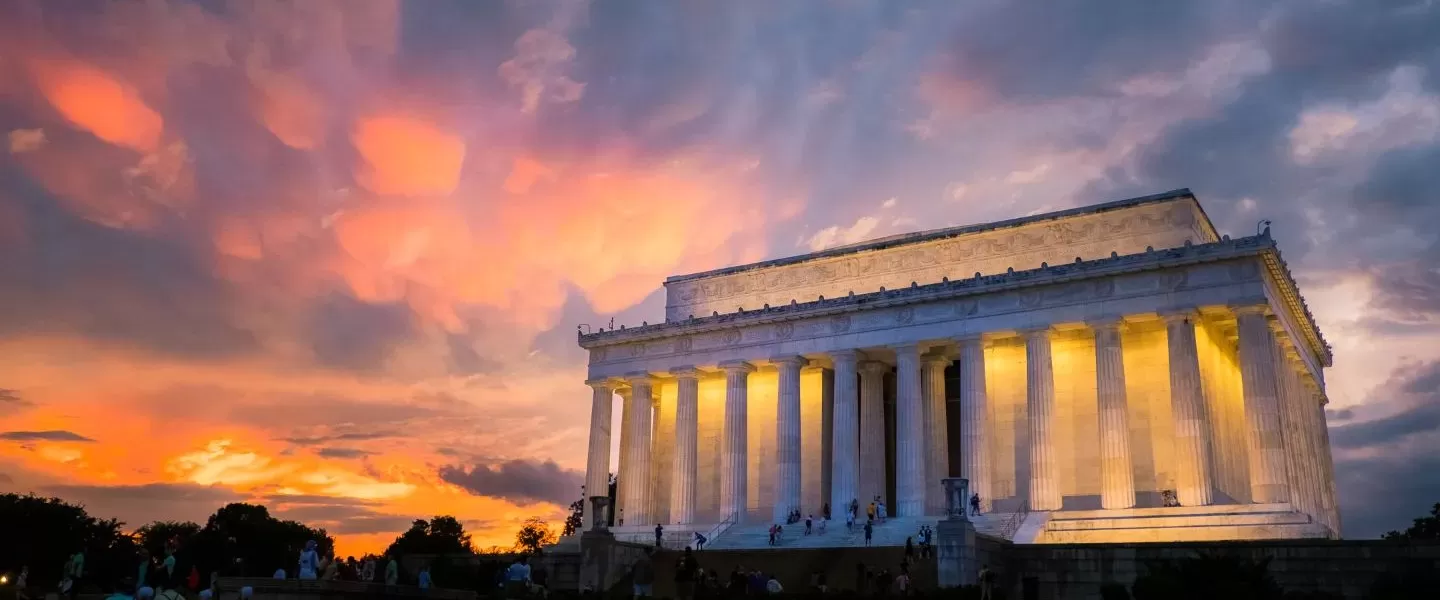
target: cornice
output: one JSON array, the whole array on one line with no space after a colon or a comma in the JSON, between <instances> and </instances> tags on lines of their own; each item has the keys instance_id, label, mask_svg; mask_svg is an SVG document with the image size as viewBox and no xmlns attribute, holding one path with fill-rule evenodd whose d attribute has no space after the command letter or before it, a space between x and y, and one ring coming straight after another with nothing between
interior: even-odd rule
<instances>
[{"instance_id":1,"label":"cornice","mask_svg":"<svg viewBox=\"0 0 1440 600\"><path fill-rule=\"evenodd\" d=\"M785 305L634 327L578 335L579 346L586 349L630 342L657 339L673 335L702 333L748 325L765 324L975 295L979 295L1030 287L1258 255L1274 249L1274 242L1269 236L1252 236L1174 248L1071 263L992 275L985 275L924 285L913 284L906 288L880 291Z\"/></svg>"}]
</instances>

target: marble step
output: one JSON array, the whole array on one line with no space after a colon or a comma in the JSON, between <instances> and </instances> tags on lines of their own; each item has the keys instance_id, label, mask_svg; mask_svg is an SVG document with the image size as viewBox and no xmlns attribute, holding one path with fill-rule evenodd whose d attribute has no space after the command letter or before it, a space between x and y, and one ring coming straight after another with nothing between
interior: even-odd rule
<instances>
[{"instance_id":1,"label":"marble step","mask_svg":"<svg viewBox=\"0 0 1440 600\"><path fill-rule=\"evenodd\" d=\"M1256 513L1293 512L1293 507L1287 503L1269 503L1265 504L1224 504L1184 507L1155 507L1120 509L1052 511L1051 520L1138 517Z\"/></svg>"},{"instance_id":2,"label":"marble step","mask_svg":"<svg viewBox=\"0 0 1440 600\"><path fill-rule=\"evenodd\" d=\"M1053 515L1045 528L1049 531L1106 530L1152 528L1168 528L1202 526L1226 526L1308 524L1311 520L1303 513L1287 512L1265 513L1214 514L1204 515L1144 516L1131 517L1075 519L1058 518Z\"/></svg>"},{"instance_id":3,"label":"marble step","mask_svg":"<svg viewBox=\"0 0 1440 600\"><path fill-rule=\"evenodd\" d=\"M1329 531L1322 525L1311 523L1299 524L1257 525L1209 525L1155 529L1048 530L1042 532L1035 542L1066 544L1173 542L1203 542L1270 539L1326 538Z\"/></svg>"}]
</instances>

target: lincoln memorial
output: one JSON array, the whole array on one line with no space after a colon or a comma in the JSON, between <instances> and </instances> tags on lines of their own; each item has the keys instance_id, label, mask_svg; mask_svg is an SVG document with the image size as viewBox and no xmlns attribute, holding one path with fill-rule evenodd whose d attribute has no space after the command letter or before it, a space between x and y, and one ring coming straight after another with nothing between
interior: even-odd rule
<instances>
[{"instance_id":1,"label":"lincoln memorial","mask_svg":"<svg viewBox=\"0 0 1440 600\"><path fill-rule=\"evenodd\" d=\"M883 499L899 537L876 532L877 543L894 544L947 514L943 479L963 476L980 499L979 532L1025 543L1160 542L1340 537L1340 525L1324 408L1331 353L1267 228L1248 237L1220 236L1194 195L1183 190L998 222L899 235L810 254L668 278L665 322L582 332L592 398L586 489L606 491L616 435L619 449L613 532L652 539L656 523L680 540L701 531L719 548L756 544L753 535L795 511L818 518L830 506L829 544L847 544L844 509L858 500L862 522L870 500ZM610 426L616 409L621 412L619 432Z\"/></svg>"}]
</instances>

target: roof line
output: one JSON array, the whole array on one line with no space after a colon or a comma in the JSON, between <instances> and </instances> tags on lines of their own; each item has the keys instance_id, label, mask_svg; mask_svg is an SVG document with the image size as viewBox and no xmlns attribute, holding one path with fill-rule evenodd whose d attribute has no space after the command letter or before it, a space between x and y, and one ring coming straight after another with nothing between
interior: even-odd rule
<instances>
[{"instance_id":1,"label":"roof line","mask_svg":"<svg viewBox=\"0 0 1440 600\"><path fill-rule=\"evenodd\" d=\"M907 245L962 235L1032 224L1040 222L1096 213L1193 196L1189 188L1179 188L1166 192L1028 216L987 223L951 227L889 236L848 245L831 248L817 252L727 267L690 274L670 276L665 280L665 284L732 274L767 267L795 264L813 260ZM1215 229L1202 207L1201 214L1207 228L1213 233Z\"/></svg>"}]
</instances>

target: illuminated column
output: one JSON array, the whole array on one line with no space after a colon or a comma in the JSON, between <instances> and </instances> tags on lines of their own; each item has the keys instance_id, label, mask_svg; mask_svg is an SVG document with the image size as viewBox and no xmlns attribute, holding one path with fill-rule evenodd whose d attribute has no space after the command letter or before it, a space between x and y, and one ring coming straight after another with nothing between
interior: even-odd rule
<instances>
[{"instance_id":1,"label":"illuminated column","mask_svg":"<svg viewBox=\"0 0 1440 600\"><path fill-rule=\"evenodd\" d=\"M637 526L647 524L652 520L651 505L651 469L654 402L651 377L645 373L631 375L627 378L631 386L631 395L625 406L627 417L631 419L630 456L631 483L626 503L626 523Z\"/></svg>"},{"instance_id":2,"label":"illuminated column","mask_svg":"<svg viewBox=\"0 0 1440 600\"><path fill-rule=\"evenodd\" d=\"M918 345L909 344L895 347L897 358L896 411L896 479L898 516L915 517L923 515L925 511L925 460L927 452L924 436L923 409L925 402L921 395L921 369Z\"/></svg>"},{"instance_id":3,"label":"illuminated column","mask_svg":"<svg viewBox=\"0 0 1440 600\"><path fill-rule=\"evenodd\" d=\"M1125 379L1120 331L1122 323L1119 317L1090 323L1095 333L1095 342L1101 469L1102 507L1106 509L1131 508L1136 504L1129 436Z\"/></svg>"},{"instance_id":4,"label":"illuminated column","mask_svg":"<svg viewBox=\"0 0 1440 600\"><path fill-rule=\"evenodd\" d=\"M744 521L748 493L747 470L747 395L748 375L756 369L750 364L740 360L720 364L726 373L726 390L721 463L721 519L733 518L736 523Z\"/></svg>"},{"instance_id":5,"label":"illuminated column","mask_svg":"<svg viewBox=\"0 0 1440 600\"><path fill-rule=\"evenodd\" d=\"M1239 341L1239 358L1243 389L1252 502L1257 503L1287 502L1289 498L1281 421L1275 379L1276 374L1271 334L1266 321L1266 305L1250 305L1232 308L1237 318Z\"/></svg>"},{"instance_id":6,"label":"illuminated column","mask_svg":"<svg viewBox=\"0 0 1440 600\"><path fill-rule=\"evenodd\" d=\"M613 407L613 391L608 381L603 379L588 380L586 384L592 388L592 410L585 485L584 519L584 532L592 529L597 518L603 519L605 515L596 515L587 497L594 496L604 496L608 494L608 485Z\"/></svg>"},{"instance_id":7,"label":"illuminated column","mask_svg":"<svg viewBox=\"0 0 1440 600\"><path fill-rule=\"evenodd\" d=\"M630 493L629 486L634 485L634 478L630 467L631 447L633 435L632 390L627 386L616 391L622 402L621 427L617 476L616 505L609 508L615 516L614 523L618 526L623 524L623 520L626 515L626 508Z\"/></svg>"},{"instance_id":8,"label":"illuminated column","mask_svg":"<svg viewBox=\"0 0 1440 600\"><path fill-rule=\"evenodd\" d=\"M980 496L983 511L989 511L991 507L991 474L989 438L990 424L986 391L984 342L979 335L957 339L960 351L961 463L960 477L969 479L971 491Z\"/></svg>"},{"instance_id":9,"label":"illuminated column","mask_svg":"<svg viewBox=\"0 0 1440 600\"><path fill-rule=\"evenodd\" d=\"M1289 365L1287 355L1288 339L1277 321L1268 321L1273 342L1270 346L1275 377L1274 382L1281 424L1283 455L1285 462L1290 505L1307 514L1312 514L1308 503L1307 468L1305 462L1308 454L1303 443L1302 431L1298 413L1298 405L1292 369Z\"/></svg>"},{"instance_id":10,"label":"illuminated column","mask_svg":"<svg viewBox=\"0 0 1440 600\"><path fill-rule=\"evenodd\" d=\"M1027 368L1027 410L1030 433L1030 461L1031 477L1029 497L1030 509L1038 511L1060 510L1062 503L1053 437L1056 429L1055 396L1051 344L1051 332L1048 328L1025 331Z\"/></svg>"},{"instance_id":11,"label":"illuminated column","mask_svg":"<svg viewBox=\"0 0 1440 600\"><path fill-rule=\"evenodd\" d=\"M694 522L696 491L698 440L698 371L692 367L671 369L672 374L676 376L678 392L677 397L675 437L675 451L670 499L670 521L675 524L689 524Z\"/></svg>"},{"instance_id":12,"label":"illuminated column","mask_svg":"<svg viewBox=\"0 0 1440 600\"><path fill-rule=\"evenodd\" d=\"M945 369L951 359L948 352L942 349L936 349L922 356L922 370L921 382L923 402L922 417L924 428L925 470L924 479L925 515L946 515L947 504L942 480L948 477L948 442L945 406L946 398Z\"/></svg>"},{"instance_id":13,"label":"illuminated column","mask_svg":"<svg viewBox=\"0 0 1440 600\"><path fill-rule=\"evenodd\" d=\"M1175 451L1177 499L1182 506L1199 506L1212 504L1212 478L1208 414L1204 403L1197 351L1194 320L1198 315L1193 309L1164 314L1167 330L1173 417L1175 432Z\"/></svg>"},{"instance_id":14,"label":"illuminated column","mask_svg":"<svg viewBox=\"0 0 1440 600\"><path fill-rule=\"evenodd\" d=\"M857 369L858 353L852 350L830 352L834 370L834 379L832 423L832 467L830 504L834 518L844 515L852 501L859 501L858 483L860 474L859 461L859 395L857 387Z\"/></svg>"},{"instance_id":15,"label":"illuminated column","mask_svg":"<svg viewBox=\"0 0 1440 600\"><path fill-rule=\"evenodd\" d=\"M867 361L860 364L860 478L859 483L861 512L856 518L863 519L865 507L877 497L883 497L886 490L886 437L884 413L884 375L888 369L883 363Z\"/></svg>"},{"instance_id":16,"label":"illuminated column","mask_svg":"<svg viewBox=\"0 0 1440 600\"><path fill-rule=\"evenodd\" d=\"M809 361L799 356L790 356L771 360L778 369L778 382L776 424L776 496L774 515L776 522L783 522L790 512L800 507L802 486L801 471L801 451L802 443L801 420L800 370Z\"/></svg>"}]
</instances>

